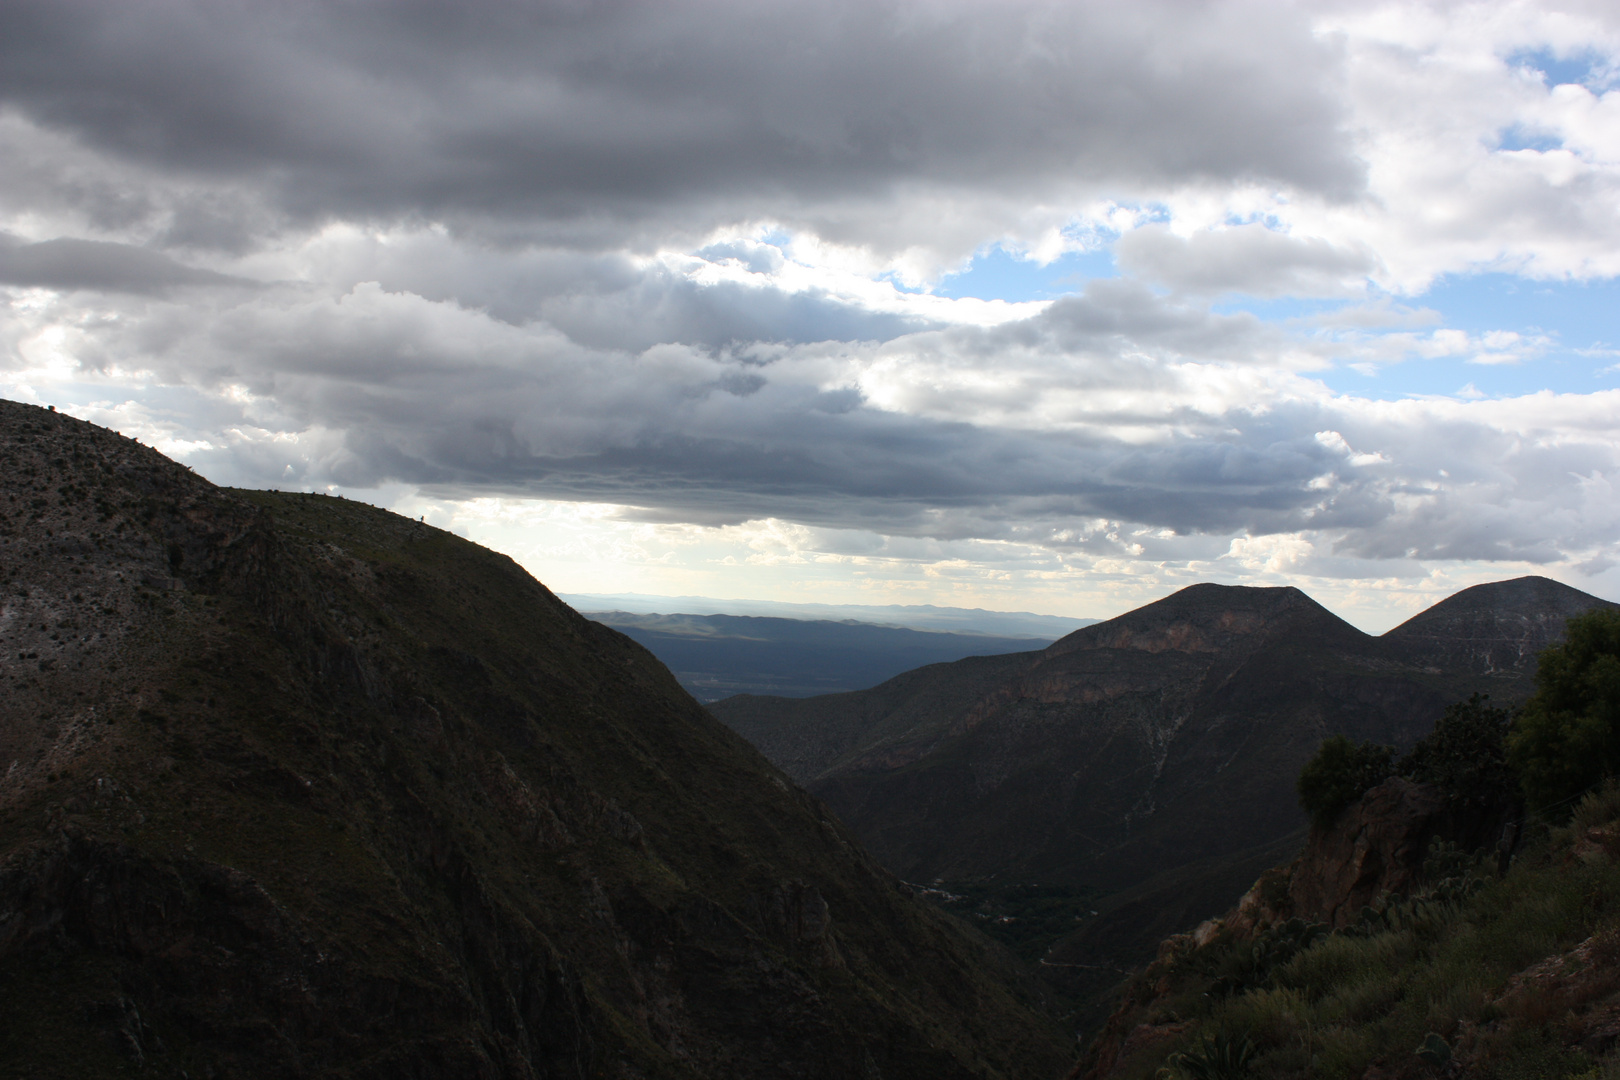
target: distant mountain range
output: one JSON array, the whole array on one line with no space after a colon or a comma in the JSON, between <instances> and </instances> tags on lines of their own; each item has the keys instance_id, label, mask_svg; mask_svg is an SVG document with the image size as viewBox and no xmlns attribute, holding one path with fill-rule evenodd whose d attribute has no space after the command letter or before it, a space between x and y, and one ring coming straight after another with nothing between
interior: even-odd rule
<instances>
[{"instance_id":1,"label":"distant mountain range","mask_svg":"<svg viewBox=\"0 0 1620 1080\"><path fill-rule=\"evenodd\" d=\"M665 596L635 593L605 594L558 593L558 597L582 613L619 612L638 614L674 614L751 616L814 621L854 621L883 626L1011 638L1031 638L1051 641L1098 621L1094 619L925 605L875 605L800 603L745 599L721 599L698 596Z\"/></svg>"},{"instance_id":2,"label":"distant mountain range","mask_svg":"<svg viewBox=\"0 0 1620 1080\"><path fill-rule=\"evenodd\" d=\"M741 693L802 697L868 688L918 666L955 661L969 656L1024 652L1044 647L1051 639L927 631L848 620L836 621L726 615L650 614L611 611L584 613L590 618L619 630L649 649L701 703Z\"/></svg>"},{"instance_id":3,"label":"distant mountain range","mask_svg":"<svg viewBox=\"0 0 1620 1080\"><path fill-rule=\"evenodd\" d=\"M1566 616L1607 602L1544 578L1525 578L1466 589L1378 638L1359 631L1295 589L1197 585L1114 619L1078 630L1039 652L980 657L910 671L866 691L805 699L737 696L708 707L829 804L885 864L908 881L1040 881L1101 888L1132 910L1110 925L1108 904L1074 936L1105 945L1082 956L1060 941L1049 962L1110 963L1123 957L1104 940L1126 949L1163 935L1133 935L1143 921L1173 908L1179 921L1200 919L1227 907L1305 824L1292 787L1301 767L1328 733L1407 746L1427 732L1446 705L1480 690L1508 702L1528 694L1536 652L1560 638Z\"/></svg>"}]
</instances>

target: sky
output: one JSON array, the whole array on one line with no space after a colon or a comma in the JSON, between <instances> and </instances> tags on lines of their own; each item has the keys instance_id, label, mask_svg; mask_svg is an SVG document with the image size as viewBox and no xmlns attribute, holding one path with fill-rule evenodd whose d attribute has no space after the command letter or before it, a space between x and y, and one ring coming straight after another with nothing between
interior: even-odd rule
<instances>
[{"instance_id":1,"label":"sky","mask_svg":"<svg viewBox=\"0 0 1620 1080\"><path fill-rule=\"evenodd\" d=\"M923 604L1107 618L1196 582L1297 586L1360 627L1378 633L1467 584L1538 573L1620 600L1620 7L1592 3L1057 3L1022 0L584 0L357 3L11 1L0 7L0 396L49 405L140 439L223 485L337 492L422 518L510 554L555 591L705 596L839 604Z\"/></svg>"}]
</instances>

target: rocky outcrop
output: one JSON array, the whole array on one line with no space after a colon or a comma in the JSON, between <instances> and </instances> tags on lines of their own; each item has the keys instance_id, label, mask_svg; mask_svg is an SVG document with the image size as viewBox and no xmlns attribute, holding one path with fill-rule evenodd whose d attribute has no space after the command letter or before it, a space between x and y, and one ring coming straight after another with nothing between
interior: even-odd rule
<instances>
[{"instance_id":1,"label":"rocky outcrop","mask_svg":"<svg viewBox=\"0 0 1620 1080\"><path fill-rule=\"evenodd\" d=\"M1495 1000L1497 1010L1509 1017L1558 1017L1562 1043L1596 1057L1613 1052L1620 1040L1620 948L1620 931L1611 930L1587 938L1571 949L1554 955L1515 974ZM1466 1044L1458 1049L1466 1054Z\"/></svg>"},{"instance_id":2,"label":"rocky outcrop","mask_svg":"<svg viewBox=\"0 0 1620 1080\"><path fill-rule=\"evenodd\" d=\"M1433 842L1439 840L1466 854L1491 845L1507 829L1509 838L1518 836L1512 807L1493 811L1455 804L1434 787L1395 776L1374 787L1325 825L1311 828L1302 851L1290 861L1266 870L1233 908L1188 930L1162 939L1153 962L1131 980L1069 1080L1107 1080L1124 1063L1158 1043L1176 1039L1188 1025L1163 1017L1160 1002L1187 988L1181 984L1211 947L1247 949L1257 965L1265 955L1278 962L1331 930L1361 923L1364 912L1399 896L1410 897L1438 884L1424 877ZM1620 834L1597 830L1582 840L1605 858L1620 847Z\"/></svg>"},{"instance_id":3,"label":"rocky outcrop","mask_svg":"<svg viewBox=\"0 0 1620 1080\"><path fill-rule=\"evenodd\" d=\"M1508 807L1497 813L1459 812L1436 788L1392 776L1341 812L1329 827L1312 829L1305 849L1287 871L1289 913L1336 927L1348 925L1382 893L1411 895L1420 884L1425 860L1435 839L1452 843L1465 850L1476 850L1497 841L1513 817Z\"/></svg>"},{"instance_id":4,"label":"rocky outcrop","mask_svg":"<svg viewBox=\"0 0 1620 1080\"><path fill-rule=\"evenodd\" d=\"M1390 895L1410 896L1426 885L1425 865L1437 840L1465 853L1496 852L1510 856L1518 838L1518 809L1512 806L1486 807L1458 805L1433 786L1391 776L1344 809L1328 825L1312 827L1298 856L1263 873L1230 911L1201 923L1190 932L1165 939L1200 947L1214 940L1249 940L1269 927L1294 918L1338 928L1356 923L1365 908Z\"/></svg>"}]
</instances>

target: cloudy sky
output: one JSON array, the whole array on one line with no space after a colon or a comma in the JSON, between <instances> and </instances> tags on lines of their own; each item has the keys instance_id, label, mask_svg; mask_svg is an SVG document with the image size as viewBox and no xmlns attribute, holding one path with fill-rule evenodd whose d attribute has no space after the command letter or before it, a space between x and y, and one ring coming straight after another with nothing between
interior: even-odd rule
<instances>
[{"instance_id":1,"label":"cloudy sky","mask_svg":"<svg viewBox=\"0 0 1620 1080\"><path fill-rule=\"evenodd\" d=\"M52 405L141 438L221 484L344 492L454 529L515 556L553 589L856 603L931 603L1081 616L1114 615L1194 581L1298 585L1359 625L1380 631L1463 584L1539 572L1620 600L1620 9L1610 2L1443 4L775 0L321 3L7 1L0 21L0 396Z\"/></svg>"}]
</instances>

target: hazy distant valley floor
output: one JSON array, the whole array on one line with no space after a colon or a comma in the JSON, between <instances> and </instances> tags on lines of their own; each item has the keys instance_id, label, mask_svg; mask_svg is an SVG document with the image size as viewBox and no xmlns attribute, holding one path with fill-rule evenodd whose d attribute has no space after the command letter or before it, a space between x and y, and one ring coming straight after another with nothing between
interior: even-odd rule
<instances>
[{"instance_id":1,"label":"hazy distant valley floor","mask_svg":"<svg viewBox=\"0 0 1620 1080\"><path fill-rule=\"evenodd\" d=\"M803 697L869 688L913 668L975 656L1034 651L1048 646L1052 638L1000 636L960 631L932 631L859 622L728 615L656 614L586 611L588 617L615 628L645 646L667 666L687 691L704 704L740 693Z\"/></svg>"}]
</instances>

